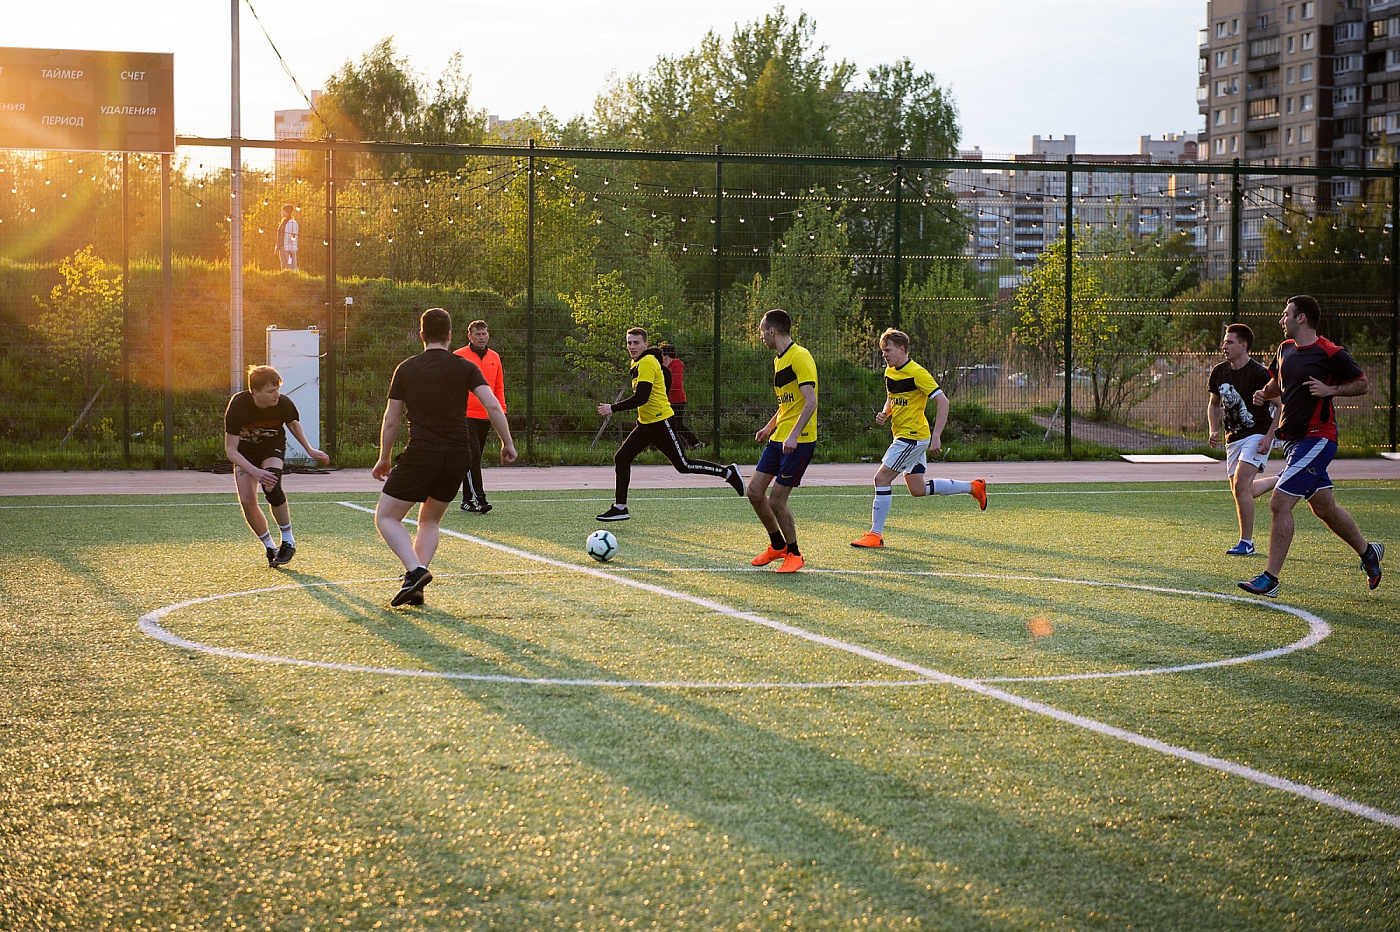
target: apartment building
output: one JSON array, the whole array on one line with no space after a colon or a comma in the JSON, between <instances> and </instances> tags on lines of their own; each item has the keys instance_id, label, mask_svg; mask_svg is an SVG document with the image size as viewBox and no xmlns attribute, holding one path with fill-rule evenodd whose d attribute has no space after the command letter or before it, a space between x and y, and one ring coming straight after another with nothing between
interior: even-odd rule
<instances>
[{"instance_id":1,"label":"apartment building","mask_svg":"<svg viewBox=\"0 0 1400 932\"><path fill-rule=\"evenodd\" d=\"M1207 27L1200 32L1198 104L1204 120L1202 159L1223 163L1236 158L1251 166L1376 167L1394 162L1393 140L1400 138L1400 0L1209 0ZM1359 179L1314 179L1263 174L1249 177L1243 209L1242 249L1245 266L1252 267L1262 256L1262 225L1298 211L1310 215L1359 200L1365 194ZM1213 256L1229 255L1229 178L1217 175L1209 200L1208 249Z\"/></svg>"},{"instance_id":2,"label":"apartment building","mask_svg":"<svg viewBox=\"0 0 1400 932\"><path fill-rule=\"evenodd\" d=\"M274 111L274 139L308 139L312 136L314 111L307 109ZM294 173L298 160L298 150L278 149L275 153L275 170L277 177L281 179ZM310 95L313 105L319 102L321 91L313 90Z\"/></svg>"},{"instance_id":3,"label":"apartment building","mask_svg":"<svg viewBox=\"0 0 1400 932\"><path fill-rule=\"evenodd\" d=\"M984 159L980 148L960 151L959 158L972 164L949 172L948 183L971 226L965 254L977 258L979 268L990 269L998 259L1012 258L1018 266L1032 265L1044 249L1062 235L1065 216L1065 174L1063 168L1036 167L1037 163L1063 163L1071 154L1077 164L1153 164L1192 165L1197 157L1197 138L1183 134L1169 134L1158 138L1140 136L1138 153L1077 154L1074 134L1058 138L1033 136L1030 152L1011 156L1010 160L1027 166L1008 171L984 169L974 164ZM1194 170L1181 173L1143 174L1100 172L1076 174L1074 181L1074 216L1077 224L1123 227L1145 237L1164 231L1186 231L1199 241L1204 237L1199 218L1202 189Z\"/></svg>"}]
</instances>

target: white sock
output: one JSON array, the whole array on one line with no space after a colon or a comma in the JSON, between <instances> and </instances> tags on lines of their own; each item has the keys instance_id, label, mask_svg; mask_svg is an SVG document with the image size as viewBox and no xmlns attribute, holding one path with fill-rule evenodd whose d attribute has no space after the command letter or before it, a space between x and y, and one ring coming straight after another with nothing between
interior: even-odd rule
<instances>
[{"instance_id":1,"label":"white sock","mask_svg":"<svg viewBox=\"0 0 1400 932\"><path fill-rule=\"evenodd\" d=\"M295 547L295 542L290 523L286 525L279 525L279 529L281 533L282 542Z\"/></svg>"},{"instance_id":2,"label":"white sock","mask_svg":"<svg viewBox=\"0 0 1400 932\"><path fill-rule=\"evenodd\" d=\"M259 540L266 549L277 549L269 530L268 532L263 533L259 538Z\"/></svg>"},{"instance_id":3,"label":"white sock","mask_svg":"<svg viewBox=\"0 0 1400 932\"><path fill-rule=\"evenodd\" d=\"M891 487L875 487L875 493L872 506L872 532L882 535L884 527L890 511L892 502L892 492Z\"/></svg>"},{"instance_id":4,"label":"white sock","mask_svg":"<svg viewBox=\"0 0 1400 932\"><path fill-rule=\"evenodd\" d=\"M971 482L964 481L936 478L928 481L928 489L930 494L938 495L971 494Z\"/></svg>"},{"instance_id":5,"label":"white sock","mask_svg":"<svg viewBox=\"0 0 1400 932\"><path fill-rule=\"evenodd\" d=\"M1248 545L1252 547L1253 543L1252 539L1240 538L1240 542Z\"/></svg>"}]
</instances>

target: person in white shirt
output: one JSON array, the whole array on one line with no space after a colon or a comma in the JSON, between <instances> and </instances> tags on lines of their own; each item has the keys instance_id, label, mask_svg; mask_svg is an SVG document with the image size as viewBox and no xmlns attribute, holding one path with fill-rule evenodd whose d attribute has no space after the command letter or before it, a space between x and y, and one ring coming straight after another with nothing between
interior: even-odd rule
<instances>
[{"instance_id":1,"label":"person in white shirt","mask_svg":"<svg viewBox=\"0 0 1400 932\"><path fill-rule=\"evenodd\" d=\"M282 208L282 219L276 234L275 251L278 258L279 269L297 270L297 260L299 225L293 216L295 206L288 204Z\"/></svg>"}]
</instances>

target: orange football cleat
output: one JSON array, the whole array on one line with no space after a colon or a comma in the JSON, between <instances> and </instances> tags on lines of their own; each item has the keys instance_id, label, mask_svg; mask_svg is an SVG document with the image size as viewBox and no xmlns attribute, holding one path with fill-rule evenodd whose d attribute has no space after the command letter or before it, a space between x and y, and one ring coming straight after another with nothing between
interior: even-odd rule
<instances>
[{"instance_id":1,"label":"orange football cleat","mask_svg":"<svg viewBox=\"0 0 1400 932\"><path fill-rule=\"evenodd\" d=\"M779 549L775 549L770 545L765 551L751 560L752 566L764 566L776 560L784 558L787 554L786 547Z\"/></svg>"},{"instance_id":2,"label":"orange football cleat","mask_svg":"<svg viewBox=\"0 0 1400 932\"><path fill-rule=\"evenodd\" d=\"M851 547L864 548L878 548L883 547L883 539L881 535L873 531L869 531L860 538L851 542Z\"/></svg>"},{"instance_id":3,"label":"orange football cleat","mask_svg":"<svg viewBox=\"0 0 1400 932\"><path fill-rule=\"evenodd\" d=\"M779 573L792 573L802 569L805 565L805 561L801 555L788 553L783 559L781 566L775 571Z\"/></svg>"},{"instance_id":4,"label":"orange football cleat","mask_svg":"<svg viewBox=\"0 0 1400 932\"><path fill-rule=\"evenodd\" d=\"M979 478L971 481L971 495L975 498L979 505L981 510L986 510L987 502L986 483L984 479Z\"/></svg>"}]
</instances>

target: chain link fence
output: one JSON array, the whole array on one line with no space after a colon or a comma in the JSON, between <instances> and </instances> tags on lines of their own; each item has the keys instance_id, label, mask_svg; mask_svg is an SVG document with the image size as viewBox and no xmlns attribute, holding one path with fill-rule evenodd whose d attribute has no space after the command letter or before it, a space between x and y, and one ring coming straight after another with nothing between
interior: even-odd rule
<instances>
[{"instance_id":1,"label":"chain link fence","mask_svg":"<svg viewBox=\"0 0 1400 932\"><path fill-rule=\"evenodd\" d=\"M372 463L389 377L398 361L418 351L417 314L430 305L451 310L460 344L471 320L486 319L504 363L510 419L529 463L607 463L624 422L599 431L596 403L614 400L626 384L625 329L638 324L675 346L685 364L688 424L725 459L752 459L752 434L772 413L771 356L756 335L759 315L783 306L821 369L820 455L829 462L879 456L889 435L873 421L885 398L876 336L891 325L911 334L913 356L933 371L955 405L944 443L951 459L1054 458L1203 449L1207 377L1226 323L1249 323L1261 361L1281 338L1278 316L1289 294L1311 292L1324 306L1323 333L1349 348L1371 380L1368 395L1338 400L1343 450L1356 454L1395 447L1397 237L1394 171L1221 165L729 154L239 140L242 150L279 148L294 156L265 171L229 171L230 141L183 139L170 176L168 225L163 225L160 157L0 152L0 460L6 468L210 465L223 458L220 418L242 362L266 361L266 328L319 328L323 339L321 439L341 465ZM301 227L297 270L278 269L273 239L285 204ZM236 200L242 200L241 339L229 263ZM166 331L163 233L170 238L170 326Z\"/></svg>"}]
</instances>

